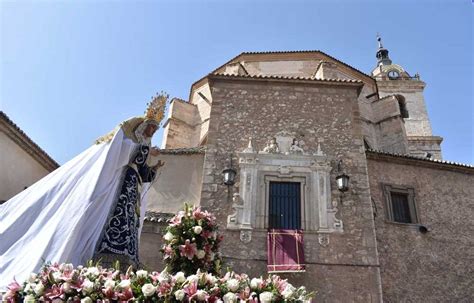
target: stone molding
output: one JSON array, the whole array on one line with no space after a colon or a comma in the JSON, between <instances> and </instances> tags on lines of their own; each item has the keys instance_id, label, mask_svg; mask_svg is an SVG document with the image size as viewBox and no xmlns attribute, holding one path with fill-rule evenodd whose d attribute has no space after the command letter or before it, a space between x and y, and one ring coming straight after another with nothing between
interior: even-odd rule
<instances>
[{"instance_id":1,"label":"stone molding","mask_svg":"<svg viewBox=\"0 0 474 303\"><path fill-rule=\"evenodd\" d=\"M273 181L290 182L301 182L301 216L302 220L301 225L302 229L309 231L315 231L323 233L343 232L343 222L336 218L337 209L331 200L330 173L332 169L329 158L323 154L320 147L317 154L304 154L288 153L284 149L279 153L272 153L256 152L248 147L244 152L238 153L240 172L240 180L239 193L234 196L233 208L235 212L227 218L227 229L247 230L268 228L268 210L269 182Z\"/></svg>"}]
</instances>

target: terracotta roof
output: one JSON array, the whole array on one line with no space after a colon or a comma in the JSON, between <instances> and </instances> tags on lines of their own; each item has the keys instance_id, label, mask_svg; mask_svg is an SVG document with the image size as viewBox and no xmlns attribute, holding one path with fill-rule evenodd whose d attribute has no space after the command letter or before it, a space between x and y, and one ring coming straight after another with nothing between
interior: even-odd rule
<instances>
[{"instance_id":1,"label":"terracotta roof","mask_svg":"<svg viewBox=\"0 0 474 303\"><path fill-rule=\"evenodd\" d=\"M473 165L455 162L429 158L410 155L408 154L404 154L392 153L384 151L376 150L372 149L368 149L365 151L369 154L380 155L396 158L399 158L412 160L416 160L431 163L446 165L465 168L472 169L474 169Z\"/></svg>"},{"instance_id":2,"label":"terracotta roof","mask_svg":"<svg viewBox=\"0 0 474 303\"><path fill-rule=\"evenodd\" d=\"M238 75L222 73L216 73L212 75L209 75L209 77L216 76L226 77L233 78L259 79L282 80L300 80L320 82L326 82L347 83L357 83L362 84L363 82L359 80L345 79L321 79L308 77L288 76L284 76L262 75Z\"/></svg>"},{"instance_id":3,"label":"terracotta roof","mask_svg":"<svg viewBox=\"0 0 474 303\"><path fill-rule=\"evenodd\" d=\"M160 153L163 154L174 154L178 155L189 154L201 154L205 152L205 147L203 146L199 147L186 148L166 149L160 149Z\"/></svg>"},{"instance_id":4,"label":"terracotta roof","mask_svg":"<svg viewBox=\"0 0 474 303\"><path fill-rule=\"evenodd\" d=\"M164 223L166 222L174 216L174 214L172 213L165 213L149 211L146 211L144 220L147 221L153 222Z\"/></svg>"},{"instance_id":5,"label":"terracotta roof","mask_svg":"<svg viewBox=\"0 0 474 303\"><path fill-rule=\"evenodd\" d=\"M194 86L201 81L211 75L216 73L217 71L238 58L243 55L247 55L270 54L281 54L304 53L319 53L324 55L352 69L368 78L373 79L375 84L375 79L371 76L350 65L331 56L326 53L319 50L300 50L298 51L273 51L251 52L243 52L234 57L218 67L212 71L207 75L201 78L193 83L190 88L189 100L191 100L191 97Z\"/></svg>"},{"instance_id":6,"label":"terracotta roof","mask_svg":"<svg viewBox=\"0 0 474 303\"><path fill-rule=\"evenodd\" d=\"M244 52L240 55L264 54L281 54L302 53L320 53L348 67L349 67L366 76L373 79L373 77L348 64L344 62L337 59L337 58L333 57L322 51L318 50L300 50L298 51L273 51L253 52ZM236 58L232 59L233 60Z\"/></svg>"},{"instance_id":7,"label":"terracotta roof","mask_svg":"<svg viewBox=\"0 0 474 303\"><path fill-rule=\"evenodd\" d=\"M35 160L50 172L54 170L59 167L59 164L53 159L42 149L32 140L2 111L0 111L0 124L3 124L2 131L4 131L7 136L17 144L26 152L32 156Z\"/></svg>"}]
</instances>

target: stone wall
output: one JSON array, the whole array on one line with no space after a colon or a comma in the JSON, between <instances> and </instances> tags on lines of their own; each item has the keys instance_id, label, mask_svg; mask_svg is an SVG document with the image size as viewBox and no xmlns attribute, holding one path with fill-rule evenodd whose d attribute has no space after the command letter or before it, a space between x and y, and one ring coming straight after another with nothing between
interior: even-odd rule
<instances>
[{"instance_id":1,"label":"stone wall","mask_svg":"<svg viewBox=\"0 0 474 303\"><path fill-rule=\"evenodd\" d=\"M404 97L409 115L409 118L405 119L406 129L407 136L431 136L432 134L431 125L429 119L423 94L425 83L418 80L387 80L383 81L377 81L380 97L382 98L388 95L392 95L396 94Z\"/></svg>"},{"instance_id":2,"label":"stone wall","mask_svg":"<svg viewBox=\"0 0 474 303\"><path fill-rule=\"evenodd\" d=\"M253 138L257 149L262 150L269 138L282 130L305 141L305 151L315 152L319 142L323 151L332 159L331 186L332 199L339 209L337 216L344 222L344 232L325 235L308 232L304 234L306 244L305 253L308 270L304 273L289 275L290 281L306 285L309 289L318 291L318 297L324 301L341 302L353 301L360 302L380 301L378 264L371 203L369 193L361 124L357 99L360 86L346 84L314 82L308 83L293 83L274 81L229 81L221 78L212 80L211 87L213 99L204 168L201 206L215 212L219 226L225 227L227 218L232 212L230 196L239 190L239 175L234 187L227 187L222 184L222 170L229 166L229 157L233 157L234 168L239 169L235 155L247 146L249 137ZM237 271L259 276L266 272L266 231L253 229L251 243L245 244L239 240L239 231L223 230L225 238L222 251L227 262ZM344 159L345 172L351 176L351 189L340 202L335 180L337 173L334 168L337 159ZM327 236L329 243L326 247L319 244L320 236Z\"/></svg>"},{"instance_id":3,"label":"stone wall","mask_svg":"<svg viewBox=\"0 0 474 303\"><path fill-rule=\"evenodd\" d=\"M166 148L171 149L176 148L193 147L196 135L196 125L199 125L198 111L196 106L178 99L173 99L170 104L168 119L163 127L164 129L162 148Z\"/></svg>"},{"instance_id":4,"label":"stone wall","mask_svg":"<svg viewBox=\"0 0 474 303\"><path fill-rule=\"evenodd\" d=\"M159 169L156 179L146 193L147 205L147 211L162 213L175 213L183 207L184 203L195 205L199 205L200 201L200 197L202 180L202 171L204 154L198 153L193 154L160 154L157 158L164 162L164 166Z\"/></svg>"},{"instance_id":5,"label":"stone wall","mask_svg":"<svg viewBox=\"0 0 474 303\"><path fill-rule=\"evenodd\" d=\"M402 158L383 156L369 153L368 167L371 195L377 210L375 221L382 280L384 301L389 302L474 302L474 268L471 264L474 260L474 220L474 169L460 168L450 165L418 160L406 160ZM387 222L385 202L381 184L412 187L415 192L415 201L420 223L429 228L429 233L421 234L416 225Z\"/></svg>"},{"instance_id":6,"label":"stone wall","mask_svg":"<svg viewBox=\"0 0 474 303\"><path fill-rule=\"evenodd\" d=\"M43 166L21 147L10 138L2 131L0 131L0 148L1 152L0 161L0 167L2 172L0 175L0 201L5 201L11 198L20 192L26 187L30 186L43 177L51 172Z\"/></svg>"}]
</instances>

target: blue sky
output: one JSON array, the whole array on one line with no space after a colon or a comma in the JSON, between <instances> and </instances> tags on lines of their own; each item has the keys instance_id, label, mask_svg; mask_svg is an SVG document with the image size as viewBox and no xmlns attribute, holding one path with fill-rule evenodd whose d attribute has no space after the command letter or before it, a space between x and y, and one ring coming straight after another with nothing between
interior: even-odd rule
<instances>
[{"instance_id":1,"label":"blue sky","mask_svg":"<svg viewBox=\"0 0 474 303\"><path fill-rule=\"evenodd\" d=\"M425 97L434 135L444 136L443 155L446 160L474 164L473 140L473 6L471 1L272 1L171 1L0 1L0 108L38 144L60 163L64 163L85 149L99 136L107 132L123 119L143 113L146 103L155 92L165 90L172 96L187 99L191 84L231 58L244 51L295 50L321 50L367 73L375 66L376 35L379 31L394 63L402 65L411 75L419 72L426 84ZM158 146L161 142L161 134L153 140Z\"/></svg>"}]
</instances>

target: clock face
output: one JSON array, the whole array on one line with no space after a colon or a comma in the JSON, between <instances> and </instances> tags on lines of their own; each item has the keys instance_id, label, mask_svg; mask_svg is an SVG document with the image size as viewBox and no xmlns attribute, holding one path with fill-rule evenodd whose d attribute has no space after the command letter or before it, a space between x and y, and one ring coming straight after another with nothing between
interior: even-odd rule
<instances>
[{"instance_id":1,"label":"clock face","mask_svg":"<svg viewBox=\"0 0 474 303\"><path fill-rule=\"evenodd\" d=\"M388 72L388 77L391 79L395 79L399 78L399 74L398 71L394 70L392 70Z\"/></svg>"}]
</instances>

